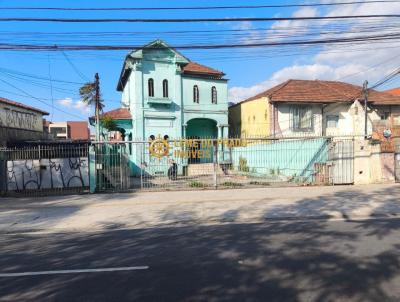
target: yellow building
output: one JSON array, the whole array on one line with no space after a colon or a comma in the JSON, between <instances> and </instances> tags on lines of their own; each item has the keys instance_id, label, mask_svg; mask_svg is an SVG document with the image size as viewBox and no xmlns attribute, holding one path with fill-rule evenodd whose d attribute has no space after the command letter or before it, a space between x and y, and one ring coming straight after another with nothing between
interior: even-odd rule
<instances>
[{"instance_id":1,"label":"yellow building","mask_svg":"<svg viewBox=\"0 0 400 302\"><path fill-rule=\"evenodd\" d=\"M255 137L265 137L270 135L270 107L267 97L260 96L256 96L234 105L229 108L229 116L230 134L234 137L246 137L250 138Z\"/></svg>"}]
</instances>

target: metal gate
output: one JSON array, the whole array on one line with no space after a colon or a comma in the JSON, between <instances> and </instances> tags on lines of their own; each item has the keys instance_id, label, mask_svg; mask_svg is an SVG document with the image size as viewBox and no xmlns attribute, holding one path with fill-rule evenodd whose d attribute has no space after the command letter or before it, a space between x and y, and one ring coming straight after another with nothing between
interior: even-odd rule
<instances>
[{"instance_id":1,"label":"metal gate","mask_svg":"<svg viewBox=\"0 0 400 302\"><path fill-rule=\"evenodd\" d=\"M331 166L331 184L350 184L354 183L354 139L344 139L342 140L333 140L330 145L328 155L329 163Z\"/></svg>"},{"instance_id":2,"label":"metal gate","mask_svg":"<svg viewBox=\"0 0 400 302\"><path fill-rule=\"evenodd\" d=\"M395 144L395 178L396 182L400 182L400 138L397 138L394 140Z\"/></svg>"},{"instance_id":3,"label":"metal gate","mask_svg":"<svg viewBox=\"0 0 400 302\"><path fill-rule=\"evenodd\" d=\"M94 145L95 162L94 169L96 186L94 191L101 192L106 192L108 191L119 192L127 190L131 187L129 163L129 157L127 153L127 147L125 143L99 143Z\"/></svg>"},{"instance_id":4,"label":"metal gate","mask_svg":"<svg viewBox=\"0 0 400 302\"><path fill-rule=\"evenodd\" d=\"M141 188L146 190L153 189L157 190L162 189L176 189L217 188L217 174L220 168L218 156L222 154L218 152L218 147L215 139L210 139L201 147L199 138L191 139L194 146L182 146L174 149L174 145L180 140L166 142L160 141L156 141L152 144L144 143L138 146L141 155L140 178ZM204 158L194 158L185 155L189 154L197 154L200 150L208 150L208 156ZM154 156L154 153L161 152L161 154L166 151L168 156Z\"/></svg>"},{"instance_id":5,"label":"metal gate","mask_svg":"<svg viewBox=\"0 0 400 302\"><path fill-rule=\"evenodd\" d=\"M255 138L235 139L224 140L218 139L201 139L197 143L193 139L182 146L182 139L167 142L157 141L140 145L140 182L143 189L156 189L223 188L239 188L289 184L291 185L317 183L326 185L329 181L329 167L327 166L329 139L325 138L311 138L281 139ZM191 159L199 149L202 152L200 158ZM154 156L155 150L160 152L159 156ZM195 144L201 148L190 148ZM149 151L153 148L153 153Z\"/></svg>"}]
</instances>

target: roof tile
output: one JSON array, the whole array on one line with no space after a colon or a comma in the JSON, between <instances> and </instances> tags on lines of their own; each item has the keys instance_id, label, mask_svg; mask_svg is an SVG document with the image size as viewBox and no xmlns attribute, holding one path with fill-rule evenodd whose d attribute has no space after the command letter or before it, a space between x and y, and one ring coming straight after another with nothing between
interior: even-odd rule
<instances>
[{"instance_id":1,"label":"roof tile","mask_svg":"<svg viewBox=\"0 0 400 302\"><path fill-rule=\"evenodd\" d=\"M319 103L350 102L354 101L356 99L363 99L362 93L363 87L347 83L335 81L309 80L288 80L261 93L242 102L250 101L262 97L269 97L272 102L296 102ZM369 101L378 104L400 104L400 97L384 92L373 90L369 90Z\"/></svg>"},{"instance_id":2,"label":"roof tile","mask_svg":"<svg viewBox=\"0 0 400 302\"><path fill-rule=\"evenodd\" d=\"M206 66L199 64L195 62L189 62L188 64L183 67L183 69L184 73L188 73L207 74L217 76L221 76L221 78L224 74L223 72Z\"/></svg>"},{"instance_id":3,"label":"roof tile","mask_svg":"<svg viewBox=\"0 0 400 302\"><path fill-rule=\"evenodd\" d=\"M392 89L384 91L385 93L389 93L395 95L400 95L400 88L396 88Z\"/></svg>"},{"instance_id":4,"label":"roof tile","mask_svg":"<svg viewBox=\"0 0 400 302\"><path fill-rule=\"evenodd\" d=\"M119 108L112 110L104 113L100 115L100 118L107 117L109 117L113 119L128 119L128 120L132 119L132 116L129 110L125 108Z\"/></svg>"}]
</instances>

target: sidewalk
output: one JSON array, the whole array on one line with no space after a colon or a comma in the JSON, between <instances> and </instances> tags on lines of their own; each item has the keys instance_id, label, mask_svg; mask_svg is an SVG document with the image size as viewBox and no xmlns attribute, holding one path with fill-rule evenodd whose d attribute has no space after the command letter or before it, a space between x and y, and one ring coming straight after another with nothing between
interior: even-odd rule
<instances>
[{"instance_id":1,"label":"sidewalk","mask_svg":"<svg viewBox=\"0 0 400 302\"><path fill-rule=\"evenodd\" d=\"M123 194L109 194L81 195L38 198L0 198L0 232L40 231L45 232L102 231L121 228L143 228L193 224L240 223L250 223L276 219L309 219L313 218L336 219L358 219L379 216L395 217L400 214L400 185L396 184L382 185L315 187L270 188L173 192L147 192Z\"/></svg>"}]
</instances>

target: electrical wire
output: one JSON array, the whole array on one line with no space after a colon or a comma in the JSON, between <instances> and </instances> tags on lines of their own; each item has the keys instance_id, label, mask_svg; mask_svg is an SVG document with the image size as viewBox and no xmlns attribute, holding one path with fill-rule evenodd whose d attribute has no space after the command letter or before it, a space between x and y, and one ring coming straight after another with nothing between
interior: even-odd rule
<instances>
[{"instance_id":1,"label":"electrical wire","mask_svg":"<svg viewBox=\"0 0 400 302\"><path fill-rule=\"evenodd\" d=\"M13 88L21 92L27 96L32 98L50 107L52 107L51 104L49 104L41 99L34 96L30 94L24 90L0 78L0 81ZM56 107L54 107L54 109L70 116L77 118L82 119L82 117L69 112L63 110Z\"/></svg>"},{"instance_id":2,"label":"electrical wire","mask_svg":"<svg viewBox=\"0 0 400 302\"><path fill-rule=\"evenodd\" d=\"M400 14L376 14L374 15L353 15L331 16L320 16L298 17L245 17L223 18L193 18L171 19L162 19L120 18L98 18L94 19L78 18L34 18L18 17L0 18L0 22L48 22L71 23L112 23L116 22L123 23L188 23L211 22L245 22L286 21L320 21L331 20L360 19L383 18L399 18Z\"/></svg>"},{"instance_id":3,"label":"electrical wire","mask_svg":"<svg viewBox=\"0 0 400 302\"><path fill-rule=\"evenodd\" d=\"M174 49L221 49L244 48L252 48L278 46L311 45L333 44L342 43L352 43L356 42L365 43L372 41L393 40L400 39L400 32L395 33L379 35L374 35L350 37L322 39L308 40L298 40L274 42L247 43L233 44L215 44L181 45L173 46ZM83 50L129 50L141 48L144 46L132 45L54 45L18 44L0 43L0 50L38 50L59 51L68 50L72 51ZM148 46L148 49L157 48Z\"/></svg>"},{"instance_id":4,"label":"electrical wire","mask_svg":"<svg viewBox=\"0 0 400 302\"><path fill-rule=\"evenodd\" d=\"M48 71L49 79L50 89L51 101L51 105L52 109L50 117L50 121L53 121L54 113L54 105L53 88L51 76L51 70L50 57L48 53Z\"/></svg>"},{"instance_id":5,"label":"electrical wire","mask_svg":"<svg viewBox=\"0 0 400 302\"><path fill-rule=\"evenodd\" d=\"M282 8L305 7L335 6L348 5L362 4L381 3L395 3L399 1L383 0L377 0L375 1L357 1L345 2L323 3L295 4L262 5L248 5L226 6L204 6L182 7L129 7L93 8L83 8L71 7L67 8L63 7L4 7L0 8L0 10L42 10L65 11L144 11L167 10L204 10L237 9L250 9L273 8Z\"/></svg>"},{"instance_id":6,"label":"electrical wire","mask_svg":"<svg viewBox=\"0 0 400 302\"><path fill-rule=\"evenodd\" d=\"M69 58L65 52L63 51L61 51L61 52L65 58L66 60L72 68L84 81L89 82L90 80L81 72L79 70L73 63Z\"/></svg>"}]
</instances>

